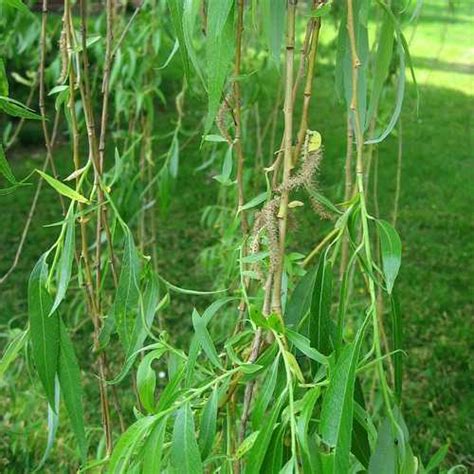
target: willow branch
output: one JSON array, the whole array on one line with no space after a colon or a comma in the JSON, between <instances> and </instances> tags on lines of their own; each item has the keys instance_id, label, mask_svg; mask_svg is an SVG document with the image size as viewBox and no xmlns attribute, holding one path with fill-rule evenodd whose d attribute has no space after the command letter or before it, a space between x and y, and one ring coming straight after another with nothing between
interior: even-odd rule
<instances>
[{"instance_id":1,"label":"willow branch","mask_svg":"<svg viewBox=\"0 0 474 474\"><path fill-rule=\"evenodd\" d=\"M235 130L234 146L236 151L237 159L237 175L238 201L238 209L242 208L245 203L244 192L243 172L245 159L244 158L242 143L241 110L241 90L239 77L241 73L242 40L243 28L244 0L238 0L237 30L236 31L236 54L235 59L233 91L234 99L234 108ZM241 210L240 215L241 230L244 236L248 234L248 223L246 213Z\"/></svg>"},{"instance_id":2,"label":"willow branch","mask_svg":"<svg viewBox=\"0 0 474 474\"><path fill-rule=\"evenodd\" d=\"M284 146L282 186L282 190L278 215L279 223L279 249L273 284L272 305L272 311L281 316L282 312L281 303L281 293L284 258L286 242L287 220L289 196L288 184L290 179L293 157L292 147L293 125L293 85L294 63L295 33L296 0L288 0L287 17L286 57L285 92L284 115Z\"/></svg>"},{"instance_id":3,"label":"willow branch","mask_svg":"<svg viewBox=\"0 0 474 474\"><path fill-rule=\"evenodd\" d=\"M297 137L297 141L294 152L294 162L296 162L301 152L302 147L304 143L308 126L308 117L310 104L312 95L314 72L316 60L319 41L319 34L321 26L321 19L319 18L314 19L313 30L311 38L311 44L308 56L308 64L304 91L303 108L301 116L300 125Z\"/></svg>"}]
</instances>

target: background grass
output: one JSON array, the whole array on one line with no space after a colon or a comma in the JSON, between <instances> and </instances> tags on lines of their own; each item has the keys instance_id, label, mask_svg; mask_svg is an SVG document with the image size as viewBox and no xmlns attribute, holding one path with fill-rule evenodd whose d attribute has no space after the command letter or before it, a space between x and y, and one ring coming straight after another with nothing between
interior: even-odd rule
<instances>
[{"instance_id":1,"label":"background grass","mask_svg":"<svg viewBox=\"0 0 474 474\"><path fill-rule=\"evenodd\" d=\"M472 328L473 300L472 295L474 238L472 185L474 181L473 142L473 96L474 50L473 33L474 1L457 2L453 12L441 1L425 2L421 19L411 42L411 50L420 89L420 111L416 114L416 96L413 84L409 84L402 116L403 132L402 186L398 225L403 242L403 263L398 285L405 325L406 365L404 414L411 433L415 451L425 459L446 441L450 443L449 462L474 467L474 412L472 351L473 332ZM217 235L200 224L202 209L215 201L219 185L209 177L212 172L196 172L195 168L205 159L194 143L181 152L182 167L170 211L170 218L160 220L158 239L160 264L165 277L184 286L205 288L212 284L213 276L204 272L199 255L202 249L216 242ZM333 69L323 57L317 73L310 128L319 130L323 136L325 152L320 179L322 192L332 197L340 196L340 184L343 171L345 124L343 110L334 100ZM19 266L8 282L0 288L0 325L24 327L26 319L26 278L39 255L52 243L56 230L43 226L59 219L60 212L54 191L45 188ZM1 198L0 255L0 274L5 271L12 260L33 193L32 187ZM390 217L394 197L397 150L397 138L393 135L378 149L380 216ZM310 250L322 234L325 225L303 214L290 242L296 248ZM0 438L9 442L15 438L9 430L21 430L8 413L16 394L25 410L28 393L15 394L15 388L2 385L0 389L0 411L7 414ZM190 324L189 316L192 305L204 306L201 298L177 297L164 317L185 333ZM43 152L37 146L19 147L10 154L16 174L21 177L41 163ZM61 177L68 175L68 149L59 146L56 159ZM334 29L328 24L323 27L322 36L329 45ZM197 127L198 116L192 114L186 118L189 128ZM44 417L41 411L41 419L26 421L27 427L36 429ZM247 137L247 147L253 147L252 137ZM409 29L406 35L409 41L413 34Z\"/></svg>"}]
</instances>

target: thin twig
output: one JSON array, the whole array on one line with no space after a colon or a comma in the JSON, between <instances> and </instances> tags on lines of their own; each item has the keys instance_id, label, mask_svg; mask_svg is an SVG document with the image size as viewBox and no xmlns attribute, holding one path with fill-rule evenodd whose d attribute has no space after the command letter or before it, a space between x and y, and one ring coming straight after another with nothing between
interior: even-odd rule
<instances>
[{"instance_id":1,"label":"thin twig","mask_svg":"<svg viewBox=\"0 0 474 474\"><path fill-rule=\"evenodd\" d=\"M286 240L287 220L289 196L288 185L291 173L293 157L292 143L293 129L293 85L294 63L295 33L296 0L288 0L287 15L286 63L285 88L284 121L285 125L284 132L284 146L282 186L283 190L281 194L280 205L278 214L279 224L279 251L273 284L272 305L272 311L281 316L282 312L281 304L282 282L283 268Z\"/></svg>"},{"instance_id":2,"label":"thin twig","mask_svg":"<svg viewBox=\"0 0 474 474\"><path fill-rule=\"evenodd\" d=\"M242 143L241 110L241 93L239 77L241 73L242 36L243 30L244 0L238 0L238 10L236 36L236 50L234 74L235 78L233 86L234 104L235 132L234 142L237 158L237 173L238 203L239 210L245 204L243 174L244 164L244 157ZM246 214L243 210L240 214L241 231L245 237L248 233L248 223Z\"/></svg>"}]
</instances>

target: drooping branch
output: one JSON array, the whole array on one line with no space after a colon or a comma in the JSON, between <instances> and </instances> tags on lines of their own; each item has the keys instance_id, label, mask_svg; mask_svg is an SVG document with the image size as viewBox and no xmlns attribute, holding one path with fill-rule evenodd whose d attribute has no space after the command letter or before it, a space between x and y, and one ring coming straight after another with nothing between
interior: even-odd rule
<instances>
[{"instance_id":1,"label":"drooping branch","mask_svg":"<svg viewBox=\"0 0 474 474\"><path fill-rule=\"evenodd\" d=\"M293 86L294 64L295 34L295 26L296 8L297 0L288 0L287 15L286 49L285 84L284 123L284 142L283 171L281 184L283 189L281 196L280 205L278 214L279 222L279 254L273 282L272 307L272 311L281 316L282 312L281 304L282 280L287 227L289 195L288 186L293 166L293 151L292 147L293 127Z\"/></svg>"}]
</instances>

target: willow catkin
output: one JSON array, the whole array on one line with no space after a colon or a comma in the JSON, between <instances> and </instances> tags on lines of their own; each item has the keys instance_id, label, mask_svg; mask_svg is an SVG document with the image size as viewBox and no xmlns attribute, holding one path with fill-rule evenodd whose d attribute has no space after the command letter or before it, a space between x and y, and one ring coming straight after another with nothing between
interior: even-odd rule
<instances>
[{"instance_id":1,"label":"willow catkin","mask_svg":"<svg viewBox=\"0 0 474 474\"><path fill-rule=\"evenodd\" d=\"M262 235L265 231L269 253L269 260L270 272L275 270L279 260L279 240L278 211L281 197L281 193L293 191L300 188L304 188L308 192L313 210L323 219L328 219L330 216L311 192L318 188L317 175L322 158L322 148L309 153L305 149L301 161L301 165L298 169L285 185L282 184L275 189L275 197L266 203L261 210L256 214L254 224L250 238L249 253L254 254L260 251ZM257 262L254 267L259 279L263 279L263 272L261 266L261 262Z\"/></svg>"},{"instance_id":2,"label":"willow catkin","mask_svg":"<svg viewBox=\"0 0 474 474\"><path fill-rule=\"evenodd\" d=\"M59 43L59 47L61 64L61 69L59 77L57 80L57 84L63 84L66 80L68 76L68 55L67 42L66 29L64 26L60 35Z\"/></svg>"},{"instance_id":3,"label":"willow catkin","mask_svg":"<svg viewBox=\"0 0 474 474\"><path fill-rule=\"evenodd\" d=\"M231 113L231 102L233 94L233 88L227 94L221 104L219 108L218 112L216 116L216 123L217 127L221 134L226 140L230 147L233 143L233 139L228 131L229 127L227 123L228 121L228 117Z\"/></svg>"}]
</instances>

